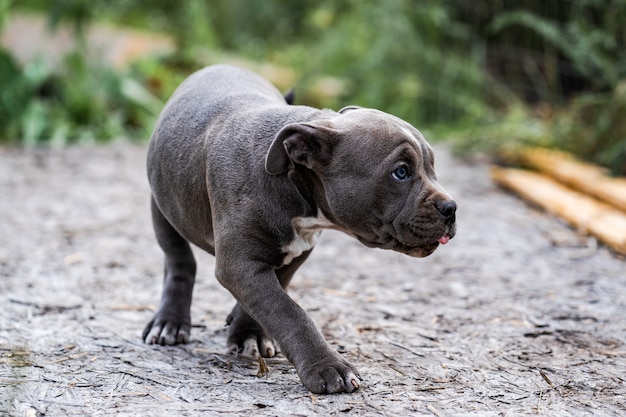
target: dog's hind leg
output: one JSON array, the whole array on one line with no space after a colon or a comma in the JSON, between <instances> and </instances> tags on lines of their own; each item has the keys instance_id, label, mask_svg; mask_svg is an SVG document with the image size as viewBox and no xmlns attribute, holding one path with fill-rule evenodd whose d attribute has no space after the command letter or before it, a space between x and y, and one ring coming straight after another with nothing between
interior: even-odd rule
<instances>
[{"instance_id":1,"label":"dog's hind leg","mask_svg":"<svg viewBox=\"0 0 626 417\"><path fill-rule=\"evenodd\" d=\"M145 343L151 344L172 345L179 343L185 343L189 341L191 326L191 316L190 309L196 270L196 263L189 243L177 232L163 215L152 197L151 205L153 225L157 240L165 255L164 285L160 307L155 315L145 328L142 336Z\"/></svg>"}]
</instances>

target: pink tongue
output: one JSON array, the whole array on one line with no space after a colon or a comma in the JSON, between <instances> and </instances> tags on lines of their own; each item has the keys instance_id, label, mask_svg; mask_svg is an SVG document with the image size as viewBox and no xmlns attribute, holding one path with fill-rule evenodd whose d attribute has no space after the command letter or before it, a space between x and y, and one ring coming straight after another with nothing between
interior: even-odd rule
<instances>
[{"instance_id":1,"label":"pink tongue","mask_svg":"<svg viewBox=\"0 0 626 417\"><path fill-rule=\"evenodd\" d=\"M447 234L445 235L439 239L438 238L438 242L444 245L448 243L450 239L450 236Z\"/></svg>"}]
</instances>

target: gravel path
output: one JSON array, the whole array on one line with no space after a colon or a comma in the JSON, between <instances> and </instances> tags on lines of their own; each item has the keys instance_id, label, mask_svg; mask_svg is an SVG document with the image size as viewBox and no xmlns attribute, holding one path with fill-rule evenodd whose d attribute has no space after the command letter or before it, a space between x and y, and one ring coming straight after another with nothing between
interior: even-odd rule
<instances>
[{"instance_id":1,"label":"gravel path","mask_svg":"<svg viewBox=\"0 0 626 417\"><path fill-rule=\"evenodd\" d=\"M552 218L492 186L483 163L470 164L453 159L444 147L437 147L437 163L440 181L459 203L457 237L430 257L423 260L365 247L340 233L326 231L311 257L295 276L290 294L308 311L331 343L357 366L365 379L364 387L352 395L313 396L302 386L292 366L282 357L268 361L271 373L257 378L259 364L225 355L225 318L234 301L213 277L213 258L198 252L199 270L192 311L194 326L191 343L183 347L155 347L142 344L139 336L160 298L162 259L152 233L144 168L145 147L119 143L106 146L83 146L57 150L0 149L0 415L33 416L99 416L328 415L525 416L626 415L626 262Z\"/></svg>"}]
</instances>

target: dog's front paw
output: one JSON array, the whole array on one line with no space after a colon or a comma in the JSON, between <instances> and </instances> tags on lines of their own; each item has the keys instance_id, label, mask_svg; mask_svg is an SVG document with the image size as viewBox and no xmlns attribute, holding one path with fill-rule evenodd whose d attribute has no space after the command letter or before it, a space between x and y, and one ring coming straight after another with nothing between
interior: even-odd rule
<instances>
[{"instance_id":1,"label":"dog's front paw","mask_svg":"<svg viewBox=\"0 0 626 417\"><path fill-rule=\"evenodd\" d=\"M188 343L190 337L191 325L190 320L182 320L173 318L158 312L145 328L142 335L144 342L148 344L171 345Z\"/></svg>"},{"instance_id":2,"label":"dog's front paw","mask_svg":"<svg viewBox=\"0 0 626 417\"><path fill-rule=\"evenodd\" d=\"M311 364L302 367L298 367L298 373L302 382L312 393L319 394L350 393L356 390L360 387L362 379L355 367L345 360L337 352L332 352L332 355Z\"/></svg>"}]
</instances>

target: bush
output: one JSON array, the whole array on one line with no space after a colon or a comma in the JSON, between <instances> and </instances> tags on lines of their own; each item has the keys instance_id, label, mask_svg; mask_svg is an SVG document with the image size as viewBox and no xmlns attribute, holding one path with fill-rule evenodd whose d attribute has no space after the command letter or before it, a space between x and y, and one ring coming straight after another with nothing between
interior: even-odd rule
<instances>
[{"instance_id":1,"label":"bush","mask_svg":"<svg viewBox=\"0 0 626 417\"><path fill-rule=\"evenodd\" d=\"M42 142L60 144L77 140L104 140L121 137L138 138L147 138L162 103L131 77L89 62L86 57L84 39L84 26L88 20L88 2L74 0L67 8L72 18L76 43L74 51L64 57L62 65L53 71L44 61L36 61L21 66L8 51L0 48L0 141L18 141L30 145ZM57 2L50 10L51 21L58 22L64 15L64 9L59 6L65 2ZM7 17L9 10L0 8L0 13Z\"/></svg>"},{"instance_id":2,"label":"bush","mask_svg":"<svg viewBox=\"0 0 626 417\"><path fill-rule=\"evenodd\" d=\"M0 50L0 141L19 141L29 144L44 142L62 143L78 140L104 140L123 137L146 139L162 103L155 98L143 87L130 77L120 75L108 69L89 65L81 53L74 53L67 56L61 71L53 72L41 62L34 62L21 67L6 51Z\"/></svg>"},{"instance_id":3,"label":"bush","mask_svg":"<svg viewBox=\"0 0 626 417\"><path fill-rule=\"evenodd\" d=\"M545 145L567 150L587 160L607 166L616 174L626 175L626 127L624 116L626 109L626 56L623 52L626 45L626 32L622 29L626 15L626 2L622 0L579 0L558 9L559 18L549 18L535 11L521 9L503 12L494 17L490 25L492 33L500 33L512 28L520 28L540 39L542 43L536 47L544 56L534 66L539 69L534 73L535 85L541 99L551 107L544 115L544 139ZM564 89L566 77L579 79L583 88L574 95ZM564 68L569 70L559 73Z\"/></svg>"},{"instance_id":4,"label":"bush","mask_svg":"<svg viewBox=\"0 0 626 417\"><path fill-rule=\"evenodd\" d=\"M0 138L23 138L29 142L58 138L134 136L146 137L161 104L186 74L216 59L216 49L294 68L299 76L295 94L299 103L335 108L352 103L386 110L440 136L455 136L462 149L496 149L524 142L559 147L608 166L616 172L626 173L623 117L626 70L626 33L622 27L626 16L626 0L572 0L503 2L499 0L477 0L470 3L447 0L380 0L376 1L290 0L182 0L178 2L133 0L20 0L20 7L32 7L47 11L52 22L70 21L80 41L84 26L94 18L168 31L178 42L177 54L165 60L139 63L130 75L89 67L79 53L67 59L64 72L53 74L39 63L20 69L6 52L0 57L0 122Z\"/></svg>"}]
</instances>

